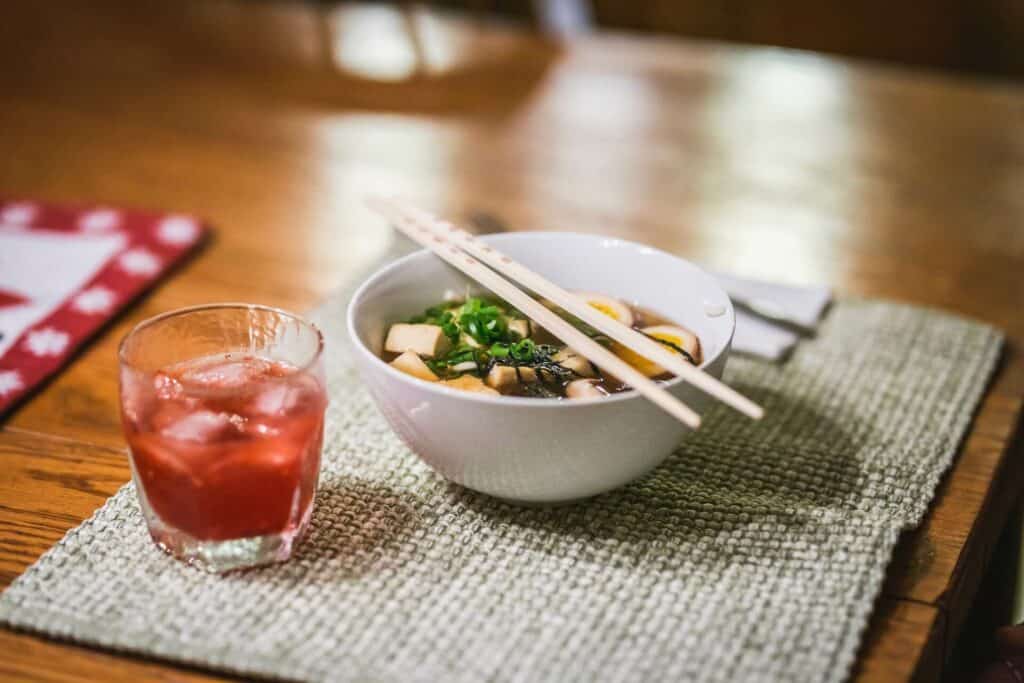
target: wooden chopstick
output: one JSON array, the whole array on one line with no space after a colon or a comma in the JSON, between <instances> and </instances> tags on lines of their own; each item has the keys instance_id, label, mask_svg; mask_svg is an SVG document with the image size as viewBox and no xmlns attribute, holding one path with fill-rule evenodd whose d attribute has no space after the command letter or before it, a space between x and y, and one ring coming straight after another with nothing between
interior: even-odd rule
<instances>
[{"instance_id":1,"label":"wooden chopstick","mask_svg":"<svg viewBox=\"0 0 1024 683\"><path fill-rule=\"evenodd\" d=\"M558 315L538 302L525 292L435 231L433 226L423 219L399 210L389 200L369 199L367 204L390 221L400 231L500 297L599 367L625 382L666 412L694 430L700 426L701 418L697 413L610 351L592 340Z\"/></svg>"},{"instance_id":2,"label":"wooden chopstick","mask_svg":"<svg viewBox=\"0 0 1024 683\"><path fill-rule=\"evenodd\" d=\"M764 413L763 408L716 378L684 360L681 355L671 353L661 344L593 308L582 299L503 254L491 246L478 241L469 233L448 222L440 220L420 209L396 200L384 200L399 214L414 216L421 222L432 227L434 235L441 235L495 270L542 296L614 340L640 354L713 397L754 419L761 419Z\"/></svg>"}]
</instances>

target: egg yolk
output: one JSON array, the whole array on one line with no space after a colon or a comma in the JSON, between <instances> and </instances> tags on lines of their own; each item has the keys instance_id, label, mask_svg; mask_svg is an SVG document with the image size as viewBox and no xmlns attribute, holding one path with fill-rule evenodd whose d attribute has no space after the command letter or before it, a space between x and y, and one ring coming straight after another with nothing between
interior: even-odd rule
<instances>
[{"instance_id":1,"label":"egg yolk","mask_svg":"<svg viewBox=\"0 0 1024 683\"><path fill-rule=\"evenodd\" d=\"M593 302L588 302L590 306L596 309L602 313L616 320L620 320L619 316L617 315L616 311L609 306L601 303Z\"/></svg>"},{"instance_id":2,"label":"egg yolk","mask_svg":"<svg viewBox=\"0 0 1024 683\"><path fill-rule=\"evenodd\" d=\"M631 349L616 342L612 342L612 351L623 360L640 372L650 377L658 376L666 372L662 367L637 353ZM685 348L682 339L674 335L654 333L650 336L673 344L681 348ZM673 353L679 354L675 349L666 346L666 349Z\"/></svg>"},{"instance_id":3,"label":"egg yolk","mask_svg":"<svg viewBox=\"0 0 1024 683\"><path fill-rule=\"evenodd\" d=\"M668 343L680 348L685 348L684 341L678 336L660 333L652 333L650 336ZM674 353L679 353L673 347L668 349Z\"/></svg>"}]
</instances>

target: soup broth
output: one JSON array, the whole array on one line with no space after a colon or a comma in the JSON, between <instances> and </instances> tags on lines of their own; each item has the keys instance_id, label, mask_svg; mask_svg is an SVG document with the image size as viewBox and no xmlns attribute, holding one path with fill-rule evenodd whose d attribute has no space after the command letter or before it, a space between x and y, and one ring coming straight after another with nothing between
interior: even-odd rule
<instances>
[{"instance_id":1,"label":"soup broth","mask_svg":"<svg viewBox=\"0 0 1024 683\"><path fill-rule=\"evenodd\" d=\"M393 324L388 331L382 358L397 369L421 379L468 391L486 394L561 399L598 397L629 390L628 386L592 363L520 313L500 300L469 296L442 302L407 320ZM691 331L648 309L599 294L577 293L594 308L658 342L696 366L703 362L700 342ZM639 371L656 381L672 377L663 368L623 346L548 302L542 302L594 340L608 348Z\"/></svg>"}]
</instances>

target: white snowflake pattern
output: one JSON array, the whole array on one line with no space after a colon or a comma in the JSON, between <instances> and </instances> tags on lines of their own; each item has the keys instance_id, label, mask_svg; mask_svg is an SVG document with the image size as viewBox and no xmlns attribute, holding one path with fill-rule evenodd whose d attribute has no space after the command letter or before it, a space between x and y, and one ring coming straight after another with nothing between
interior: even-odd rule
<instances>
[{"instance_id":1,"label":"white snowflake pattern","mask_svg":"<svg viewBox=\"0 0 1024 683\"><path fill-rule=\"evenodd\" d=\"M116 210L110 209L96 209L85 214L80 217L78 223L79 229L83 232L92 234L109 232L118 227L121 221L121 216Z\"/></svg>"},{"instance_id":2,"label":"white snowflake pattern","mask_svg":"<svg viewBox=\"0 0 1024 683\"><path fill-rule=\"evenodd\" d=\"M28 334L25 341L25 347L31 353L37 356L56 356L61 354L68 346L70 339L70 334L51 327L46 327L32 331Z\"/></svg>"},{"instance_id":3,"label":"white snowflake pattern","mask_svg":"<svg viewBox=\"0 0 1024 683\"><path fill-rule=\"evenodd\" d=\"M72 301L72 308L84 314L91 314L104 313L110 310L116 299L115 293L111 290L100 285L96 285L85 290L76 295Z\"/></svg>"},{"instance_id":4,"label":"white snowflake pattern","mask_svg":"<svg viewBox=\"0 0 1024 683\"><path fill-rule=\"evenodd\" d=\"M170 216L161 221L157 230L157 235L160 240L168 244L175 245L181 245L193 242L196 238L199 232L199 228L195 220L186 216Z\"/></svg>"},{"instance_id":5,"label":"white snowflake pattern","mask_svg":"<svg viewBox=\"0 0 1024 683\"><path fill-rule=\"evenodd\" d=\"M24 385L18 372L13 369L8 371L0 371L0 397L2 397L22 389Z\"/></svg>"},{"instance_id":6,"label":"white snowflake pattern","mask_svg":"<svg viewBox=\"0 0 1024 683\"><path fill-rule=\"evenodd\" d=\"M25 225L31 222L35 217L38 211L36 205L26 202L11 204L4 208L0 213L0 222L2 222L19 225Z\"/></svg>"},{"instance_id":7,"label":"white snowflake pattern","mask_svg":"<svg viewBox=\"0 0 1024 683\"><path fill-rule=\"evenodd\" d=\"M121 269L130 274L143 276L152 275L159 271L161 264L158 258L145 248L138 247L129 250L123 253L118 260L119 265Z\"/></svg>"}]
</instances>

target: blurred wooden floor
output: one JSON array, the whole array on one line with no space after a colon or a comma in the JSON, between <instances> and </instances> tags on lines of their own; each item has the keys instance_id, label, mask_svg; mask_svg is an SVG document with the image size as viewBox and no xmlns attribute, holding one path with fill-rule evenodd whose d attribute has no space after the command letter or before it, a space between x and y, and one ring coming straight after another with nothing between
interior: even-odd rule
<instances>
[{"instance_id":1,"label":"blurred wooden floor","mask_svg":"<svg viewBox=\"0 0 1024 683\"><path fill-rule=\"evenodd\" d=\"M49 0L6 6L0 37L0 195L173 209L205 215L217 231L212 245L103 332L71 366L0 427L0 578L6 584L128 478L116 406L115 344L130 325L159 311L200 302L243 299L297 309L307 308L383 251L390 232L360 204L364 192L400 193L456 216L483 215L516 229L572 229L642 240L712 267L780 281L830 283L840 294L891 298L950 309L998 325L1009 334L1009 351L983 409L925 524L902 542L858 663L858 680L936 680L986 568L991 548L1024 475L1022 458L1008 456L1024 392L1024 337L1024 88L861 65L804 53L597 34L559 47L528 34L444 20L426 22L432 74L401 80L411 69L407 45L386 38L395 21L376 10L334 16L335 51L324 52L321 25L307 5L214 0L120 2ZM202 674L0 631L0 677L36 680L195 680ZM392 80L370 82L339 70L339 64Z\"/></svg>"}]
</instances>

